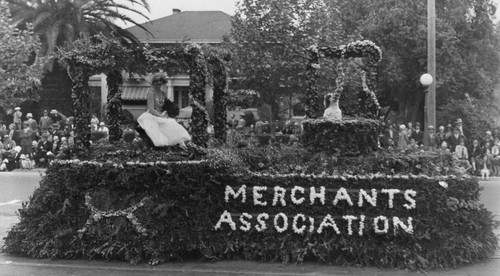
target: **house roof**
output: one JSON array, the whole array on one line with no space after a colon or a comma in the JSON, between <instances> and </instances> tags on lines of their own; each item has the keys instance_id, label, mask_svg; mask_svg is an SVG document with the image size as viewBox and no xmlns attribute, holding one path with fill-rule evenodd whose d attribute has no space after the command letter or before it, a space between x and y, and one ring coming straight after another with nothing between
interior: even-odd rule
<instances>
[{"instance_id":1,"label":"house roof","mask_svg":"<svg viewBox=\"0 0 500 276\"><path fill-rule=\"evenodd\" d=\"M228 34L231 28L231 16L221 11L184 11L141 24L141 25L152 33L149 34L137 26L130 27L127 30L137 37L141 41L145 43L177 43L185 41L189 41L199 43L220 43L224 35Z\"/></svg>"}]
</instances>

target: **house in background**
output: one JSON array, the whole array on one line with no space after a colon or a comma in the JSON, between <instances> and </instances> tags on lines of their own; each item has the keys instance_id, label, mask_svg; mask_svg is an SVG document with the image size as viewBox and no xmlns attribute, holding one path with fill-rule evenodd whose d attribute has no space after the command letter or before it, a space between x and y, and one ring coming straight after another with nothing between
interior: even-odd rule
<instances>
[{"instance_id":1,"label":"house in background","mask_svg":"<svg viewBox=\"0 0 500 276\"><path fill-rule=\"evenodd\" d=\"M148 44L154 47L172 45L187 42L203 44L218 44L222 43L223 37L229 33L231 28L231 16L221 11L185 11L183 12L178 9L173 9L173 14L168 16L151 21L140 25L148 30L151 34L148 33L136 26L126 29L133 34L143 43ZM124 78L122 97L123 109L129 111L135 119L146 110L146 97L147 91L150 85L144 76L130 75L126 74ZM161 88L167 92L167 97L178 105L181 109L189 105L188 89L189 85L189 78L188 74L176 74L178 75L168 76L168 83ZM92 98L95 99L101 98L100 107L94 107L93 110L100 110L102 115L107 101L107 89L106 76L103 74L92 76L89 81ZM212 100L213 92L211 89L207 89L206 96L207 101ZM182 110L180 117L183 116Z\"/></svg>"}]
</instances>

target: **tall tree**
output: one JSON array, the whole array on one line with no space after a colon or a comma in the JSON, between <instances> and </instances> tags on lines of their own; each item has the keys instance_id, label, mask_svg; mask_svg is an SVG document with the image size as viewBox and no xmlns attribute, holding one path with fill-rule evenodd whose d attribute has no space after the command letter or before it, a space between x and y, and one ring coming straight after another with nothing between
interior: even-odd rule
<instances>
[{"instance_id":1,"label":"tall tree","mask_svg":"<svg viewBox=\"0 0 500 276\"><path fill-rule=\"evenodd\" d=\"M392 111L396 111L398 120L402 122L423 120L424 93L418 81L420 75L426 72L426 38L427 10L425 1L371 0L340 0L340 14L343 25L351 32L359 32L363 37L373 41L383 49L383 60L380 67L378 89L382 104L390 106ZM463 100L469 96L475 99L483 99L491 97L494 87L500 81L498 72L500 61L498 50L500 46L498 38L495 34L493 16L495 12L495 6L492 0L445 0L436 2L437 19L436 24L437 66L437 108L443 108L451 98Z\"/></svg>"},{"instance_id":2,"label":"tall tree","mask_svg":"<svg viewBox=\"0 0 500 276\"><path fill-rule=\"evenodd\" d=\"M3 109L11 109L25 101L33 98L35 94L32 90L40 83L43 61L39 58L35 58L35 54L40 48L40 42L33 32L31 25L28 25L26 30L19 30L11 23L10 16L10 11L6 2L2 0L0 3L0 42L0 81L0 107Z\"/></svg>"},{"instance_id":3,"label":"tall tree","mask_svg":"<svg viewBox=\"0 0 500 276\"><path fill-rule=\"evenodd\" d=\"M74 41L80 38L89 38L94 35L101 33L109 37L113 36L122 39L124 43L141 43L131 34L114 23L120 21L133 24L143 28L132 18L124 14L125 10L147 18L138 8L149 10L149 6L146 0L42 0L7 0L12 10L12 19L21 27L28 23L32 23L35 33L39 35L43 47L38 54L44 56L50 56L57 47L71 48ZM67 114L72 114L71 81L65 69L52 61L47 63L47 69L42 80L42 89L40 93L40 108L51 109L56 107Z\"/></svg>"},{"instance_id":4,"label":"tall tree","mask_svg":"<svg viewBox=\"0 0 500 276\"><path fill-rule=\"evenodd\" d=\"M323 0L242 0L237 7L237 11L233 19L231 36L234 47L235 59L234 63L237 73L241 78L240 84L245 88L258 91L264 103L271 104L272 114L277 115L278 107L277 103L280 96L287 96L295 92L299 93L304 91L304 73L306 62L305 49L312 45L332 46L342 44L340 23L338 19L337 9L330 9ZM322 73L329 72L322 69Z\"/></svg>"},{"instance_id":5,"label":"tall tree","mask_svg":"<svg viewBox=\"0 0 500 276\"><path fill-rule=\"evenodd\" d=\"M7 0L10 4L12 8L12 18L19 24L32 23L36 33L40 35L44 46L41 53L43 55L52 53L56 47L66 46L70 46L73 41L80 38L89 38L94 35L101 33L107 36L113 36L125 39L127 41L135 43L140 43L131 33L116 25L115 21L121 21L134 24L147 31L147 30L130 17L122 13L128 11L140 15L147 19L147 16L135 8L134 5L144 8L149 12L149 6L146 0L128 0L124 1L106 0ZM131 7L123 2L131 4Z\"/></svg>"}]
</instances>

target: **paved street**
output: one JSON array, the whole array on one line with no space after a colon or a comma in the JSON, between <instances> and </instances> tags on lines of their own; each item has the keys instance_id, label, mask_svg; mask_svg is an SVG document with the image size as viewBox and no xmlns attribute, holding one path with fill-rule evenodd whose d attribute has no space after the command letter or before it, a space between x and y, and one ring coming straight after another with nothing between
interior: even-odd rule
<instances>
[{"instance_id":1,"label":"paved street","mask_svg":"<svg viewBox=\"0 0 500 276\"><path fill-rule=\"evenodd\" d=\"M82 260L36 260L11 256L4 254L0 254L0 276L7 275L99 275L107 274L109 276L120 275L232 275L236 274L245 275L422 275L422 273L388 269L345 267L339 267L309 263L298 265L293 264L288 265L251 262L229 261L213 263L190 262L165 264L153 267L142 264L134 266L123 262L88 261ZM16 210L21 207L21 202L27 200L37 186L43 172L34 170L32 171L17 171L0 173L0 238L4 237L8 229L17 221ZM497 252L496 256L483 263L449 271L437 271L427 272L427 275L500 275L500 252ZM484 189L481 196L482 203L500 219L500 178L480 182ZM3 239L0 239L0 245L3 245ZM496 232L500 235L500 229Z\"/></svg>"}]
</instances>

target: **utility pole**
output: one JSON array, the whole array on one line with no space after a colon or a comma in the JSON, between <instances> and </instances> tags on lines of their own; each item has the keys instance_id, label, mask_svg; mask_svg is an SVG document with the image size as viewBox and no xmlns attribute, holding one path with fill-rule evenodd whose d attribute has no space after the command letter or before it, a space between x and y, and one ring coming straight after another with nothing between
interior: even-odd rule
<instances>
[{"instance_id":1,"label":"utility pole","mask_svg":"<svg viewBox=\"0 0 500 276\"><path fill-rule=\"evenodd\" d=\"M433 83L429 86L428 91L425 95L425 110L424 119L425 117L424 128L426 134L427 130L430 125L431 125L437 128L436 121L436 84L437 80L436 73L436 48L435 35L436 31L435 24L436 17L435 8L435 0L427 0L427 23L428 27L427 36L427 71L433 78Z\"/></svg>"}]
</instances>

